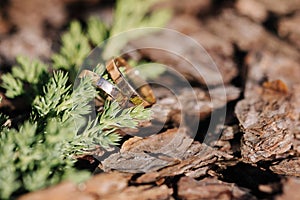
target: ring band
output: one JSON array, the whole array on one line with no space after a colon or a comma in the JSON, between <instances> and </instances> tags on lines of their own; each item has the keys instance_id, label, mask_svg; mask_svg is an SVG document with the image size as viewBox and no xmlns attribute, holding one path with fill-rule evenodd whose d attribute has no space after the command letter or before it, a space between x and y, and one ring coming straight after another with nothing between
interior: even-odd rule
<instances>
[{"instance_id":1,"label":"ring band","mask_svg":"<svg viewBox=\"0 0 300 200\"><path fill-rule=\"evenodd\" d=\"M118 88L105 79L103 78L99 75L89 70L84 70L80 73L79 78L88 77L90 77L92 80L92 84L103 91L113 99L117 101L122 107L130 107L134 105L133 103L129 101L128 97L127 97L124 95L122 93Z\"/></svg>"},{"instance_id":2,"label":"ring band","mask_svg":"<svg viewBox=\"0 0 300 200\"><path fill-rule=\"evenodd\" d=\"M94 86L100 89L110 96L111 98L115 100L123 107L131 107L134 105L141 105L147 107L155 103L156 99L151 88L147 82L139 76L138 71L133 69L124 59L119 57L111 60L106 66L107 71L114 82L116 86L99 75L89 70L84 70L80 73L79 78L82 78L87 76L91 78ZM125 67L125 74L122 73L120 69L121 67ZM128 80L124 77L127 76Z\"/></svg>"},{"instance_id":3,"label":"ring band","mask_svg":"<svg viewBox=\"0 0 300 200\"><path fill-rule=\"evenodd\" d=\"M120 89L122 92L126 92L126 96L130 97L132 102L136 105L141 104L145 107L146 107L150 106L156 102L156 99L152 90L148 83L147 83L139 76L139 72L130 66L123 58L119 57L117 57L108 62L106 66L106 68L111 77L116 84ZM125 69L125 74L122 73L120 69L122 67L126 68ZM127 81L125 77L125 75L128 79Z\"/></svg>"}]
</instances>

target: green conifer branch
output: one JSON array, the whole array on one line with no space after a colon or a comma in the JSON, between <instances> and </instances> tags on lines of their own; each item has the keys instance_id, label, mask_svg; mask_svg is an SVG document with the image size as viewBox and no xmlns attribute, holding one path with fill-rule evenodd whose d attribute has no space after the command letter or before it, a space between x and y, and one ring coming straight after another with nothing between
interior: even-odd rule
<instances>
[{"instance_id":1,"label":"green conifer branch","mask_svg":"<svg viewBox=\"0 0 300 200\"><path fill-rule=\"evenodd\" d=\"M30 99L36 95L40 92L42 87L48 79L49 75L47 69L49 68L45 64L38 60L32 60L32 61L28 58L23 56L19 56L16 60L18 65L12 67L12 73L3 74L1 78L2 78L2 82L1 86L6 90L5 96L9 98L14 98L26 94L27 99Z\"/></svg>"},{"instance_id":2,"label":"green conifer branch","mask_svg":"<svg viewBox=\"0 0 300 200\"><path fill-rule=\"evenodd\" d=\"M100 146L107 148L112 145L117 145L121 138L117 131L123 128L136 128L141 121L151 119L151 110L139 106L123 109L115 102L106 101L103 112L99 113L97 118L88 122L84 129L78 134L85 117L92 109L90 103L98 93L92 85L88 77L81 80L79 86L73 89L70 82L76 77L77 71L90 51L92 45L96 46L108 37L131 28L150 26L161 26L168 18L169 14L165 11L161 11L149 14L149 8L158 0L145 0L137 2L118 0L114 20L114 26L110 28L102 22L93 18L88 21L86 31L82 28L79 22L72 22L69 31L62 36L62 46L60 52L52 57L54 69L62 69L68 73L60 71L49 73L49 67L40 61L22 57L17 57L17 66L13 67L11 72L1 76L2 80L1 86L6 90L5 97L14 98L21 96L28 98L28 102L32 105L32 109L30 119L20 123L19 128L11 128L4 126L8 118L0 112L0 183L5 183L0 185L0 198L4 199L11 198L23 193L47 187L67 179L74 179L81 180L89 174L74 169L74 155L85 153ZM105 74L103 65L95 70L104 77L109 77ZM110 50L117 53L128 41L124 41L122 45Z\"/></svg>"}]
</instances>

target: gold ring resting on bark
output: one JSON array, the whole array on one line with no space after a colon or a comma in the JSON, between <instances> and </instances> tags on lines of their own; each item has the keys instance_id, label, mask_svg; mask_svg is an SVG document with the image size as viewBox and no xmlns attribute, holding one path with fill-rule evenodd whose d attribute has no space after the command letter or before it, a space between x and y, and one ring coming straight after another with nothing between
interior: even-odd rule
<instances>
[{"instance_id":1,"label":"gold ring resting on bark","mask_svg":"<svg viewBox=\"0 0 300 200\"><path fill-rule=\"evenodd\" d=\"M132 102L136 105L141 104L145 107L150 106L156 102L156 99L152 90L149 84L141 77L140 78L139 72L130 66L123 58L119 57L118 58L114 58L107 63L106 68L109 74L112 79L116 84L121 91L128 97L130 97ZM124 73L119 69L123 67L124 67Z\"/></svg>"},{"instance_id":2,"label":"gold ring resting on bark","mask_svg":"<svg viewBox=\"0 0 300 200\"><path fill-rule=\"evenodd\" d=\"M133 105L132 102L128 101L128 98L125 96L123 94L117 87L99 75L89 70L84 70L80 73L79 78L88 77L90 77L92 80L92 84L103 91L113 99L117 101L122 107L129 107Z\"/></svg>"},{"instance_id":3,"label":"gold ring resting on bark","mask_svg":"<svg viewBox=\"0 0 300 200\"><path fill-rule=\"evenodd\" d=\"M87 76L91 78L94 86L102 90L113 99L117 101L122 107L130 107L136 105L142 105L145 107L149 106L155 103L156 99L151 88L139 75L136 70L135 70L130 66L126 63L126 61L121 58L116 58L118 59L113 59L107 64L106 68L112 79L116 85L111 83L99 75L89 70L84 70L80 73L79 78L82 78ZM120 67L125 67L125 75L120 71ZM126 80L125 76L126 76L130 80ZM137 89L133 88L136 87Z\"/></svg>"}]
</instances>

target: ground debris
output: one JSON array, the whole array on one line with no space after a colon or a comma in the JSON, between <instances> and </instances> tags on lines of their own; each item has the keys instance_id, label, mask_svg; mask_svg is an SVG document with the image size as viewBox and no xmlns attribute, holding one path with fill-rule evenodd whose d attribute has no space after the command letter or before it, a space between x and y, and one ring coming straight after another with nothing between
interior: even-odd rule
<instances>
[{"instance_id":1,"label":"ground debris","mask_svg":"<svg viewBox=\"0 0 300 200\"><path fill-rule=\"evenodd\" d=\"M300 185L300 179L298 178L292 177L288 177L286 181L285 179L283 182L283 193L280 195L276 196L275 200L287 200L285 199L291 200L295 200L299 199L300 193L299 189Z\"/></svg>"},{"instance_id":2,"label":"ground debris","mask_svg":"<svg viewBox=\"0 0 300 200\"><path fill-rule=\"evenodd\" d=\"M208 30L229 42L237 45L240 50L247 51L261 50L265 49L273 53L279 53L291 58L299 59L299 54L296 48L289 44L281 40L264 29L264 27L252 21L246 17L239 16L234 10L230 9L226 9L217 17L209 18L204 21L204 23Z\"/></svg>"},{"instance_id":3,"label":"ground debris","mask_svg":"<svg viewBox=\"0 0 300 200\"><path fill-rule=\"evenodd\" d=\"M263 22L267 19L268 15L268 12L264 5L259 2L260 1L250 0L238 0L235 5L236 8L238 12L244 15L257 22Z\"/></svg>"},{"instance_id":4,"label":"ground debris","mask_svg":"<svg viewBox=\"0 0 300 200\"><path fill-rule=\"evenodd\" d=\"M102 166L105 171L115 170L134 173L148 172L146 180L140 177L139 182L153 182L161 178L168 176L173 176L181 174L185 174L193 177L197 177L205 175L210 167L210 165L219 161L229 160L233 157L221 151L214 150L213 148L197 142L193 142L193 139L188 136L184 130L174 129L160 134L154 135L143 139L136 137L130 139L124 143L119 153L112 154L102 162Z\"/></svg>"},{"instance_id":5,"label":"ground debris","mask_svg":"<svg viewBox=\"0 0 300 200\"><path fill-rule=\"evenodd\" d=\"M299 199L300 173L300 38L300 0L238 0L232 1L188 0L180 2L165 1L154 6L153 10L160 6L172 9L174 15L166 28L174 29L178 36L158 32L130 41L123 52L133 49L139 51L125 55L165 64L184 76L192 86L191 89L181 87L175 91L152 84L158 102L152 106L154 120L142 122L137 130L123 129L119 131L124 137L120 148L116 146L109 149L97 148L76 159L82 159L94 167L100 162L101 173L78 185L70 182L63 182L56 186L24 195L20 200L35 199L102 199L106 200L123 199L127 200L152 199L274 199ZM8 65L4 71L9 70L10 64L17 54L28 55L34 57L48 58L57 47L56 40L58 32L65 28L67 17L76 17L85 28L88 16L95 14L109 24L108 29L113 22L113 2L97 0L60 0L49 1L29 0L25 2L18 0L5 0L6 9L0 16L0 62ZM214 124L221 134L218 140L202 142L202 126L197 131L197 137L193 137L192 128L193 123L207 123L211 115L227 107L226 123ZM21 104L4 98L0 109L20 110ZM165 73L158 78L164 83L170 81ZM178 39L181 33L186 34L188 39ZM173 80L172 85L181 84ZM194 41L201 45L195 46ZM196 99L190 98L195 94Z\"/></svg>"},{"instance_id":6,"label":"ground debris","mask_svg":"<svg viewBox=\"0 0 300 200\"><path fill-rule=\"evenodd\" d=\"M163 133L155 135L150 136L144 139L139 137L135 137L128 140L122 145L120 152L112 154L107 158L101 162L104 170L107 171L114 169L115 170L128 172L135 173L154 171L162 168L166 166L171 165L178 162L182 158L184 154L190 146L193 141L193 139L188 136L185 129L177 130L179 129L172 129Z\"/></svg>"},{"instance_id":7,"label":"ground debris","mask_svg":"<svg viewBox=\"0 0 300 200\"><path fill-rule=\"evenodd\" d=\"M219 150L227 153L232 155L234 153L238 151L239 151L239 146L236 145L238 144L232 143L230 142L235 138L236 134L240 132L239 128L240 127L236 125L230 126L223 125L217 128L221 131L221 135L219 139L215 141L212 141L211 145Z\"/></svg>"},{"instance_id":8,"label":"ground debris","mask_svg":"<svg viewBox=\"0 0 300 200\"><path fill-rule=\"evenodd\" d=\"M247 189L241 188L232 183L228 183L220 181L214 178L206 178L199 181L196 180L190 177L183 177L179 180L178 185L178 196L182 199L194 200L207 199L243 199L257 199L252 195L251 195Z\"/></svg>"},{"instance_id":9,"label":"ground debris","mask_svg":"<svg viewBox=\"0 0 300 200\"><path fill-rule=\"evenodd\" d=\"M184 114L196 117L201 120L207 118L214 111L226 105L227 103L237 99L240 95L240 89L233 86L229 85L224 87L217 87L210 90L209 92L203 89L199 88L191 88L181 89L179 93L175 95L166 88L155 88L154 92L157 98L157 102L152 108L153 112L154 120L159 121L161 123L171 122L178 125L182 124L182 115Z\"/></svg>"},{"instance_id":10,"label":"ground debris","mask_svg":"<svg viewBox=\"0 0 300 200\"><path fill-rule=\"evenodd\" d=\"M242 156L245 162L250 162L255 163L261 160L268 160L276 158L284 158L288 155L290 155L293 148L293 143L296 132L295 128L299 122L299 113L292 103L295 96L299 91L295 90L287 94L285 92L272 90L278 86L278 81L273 81L275 82L264 84L269 87L263 87L260 94L258 93L239 102L235 108L235 112L239 120L244 131L244 134L242 139L241 150ZM271 87L272 83L276 86ZM280 84L284 84L282 81Z\"/></svg>"},{"instance_id":11,"label":"ground debris","mask_svg":"<svg viewBox=\"0 0 300 200\"><path fill-rule=\"evenodd\" d=\"M236 65L233 60L233 46L228 42L219 38L203 29L201 31L194 32L195 28L189 28L187 24L182 25L183 22L174 21L171 27L177 29L185 29L186 32L190 32L189 37L184 36L177 32L166 32L164 31L140 38L130 42L131 48L134 49L138 49L142 56L167 65L174 68L178 72L183 75L189 80L199 82L204 85L219 85L224 83L227 84L237 75L237 70ZM174 41L180 42L174 45ZM213 58L214 62L212 62L210 55ZM149 47L147 48L140 48L142 47ZM183 21L186 18L182 18Z\"/></svg>"},{"instance_id":12,"label":"ground debris","mask_svg":"<svg viewBox=\"0 0 300 200\"><path fill-rule=\"evenodd\" d=\"M300 93L300 84L299 80L300 66L298 61L281 53L275 53L268 50L262 50L258 51L254 50L249 53L245 59L248 69L248 75L244 93L245 99L238 102L235 108L235 112L243 130L244 134L242 138L241 149L242 156L245 162L255 163L262 160L265 161L280 158L282 159L291 156L299 155L299 151L300 113L299 111L300 105L299 97Z\"/></svg>"},{"instance_id":13,"label":"ground debris","mask_svg":"<svg viewBox=\"0 0 300 200\"><path fill-rule=\"evenodd\" d=\"M143 185L139 186L130 186L125 189L121 192L115 194L104 196L98 199L109 200L114 200L118 199L127 200L158 200L156 199L162 200L166 200L173 199L171 195L172 195L173 191L165 185L154 187L150 185Z\"/></svg>"},{"instance_id":14,"label":"ground debris","mask_svg":"<svg viewBox=\"0 0 300 200\"><path fill-rule=\"evenodd\" d=\"M99 199L104 200L113 200L117 199L132 200L154 200L159 199L163 200L172 199L171 195L174 192L165 185L157 186L148 185L138 186L128 186L128 183L132 175L116 172L111 173L104 173L97 175L85 182L78 185L70 182L65 182L51 188L27 194L21 197L20 200L29 200L48 199L67 200L71 199L90 200L95 200Z\"/></svg>"},{"instance_id":15,"label":"ground debris","mask_svg":"<svg viewBox=\"0 0 300 200\"><path fill-rule=\"evenodd\" d=\"M278 30L279 34L282 38L286 38L299 49L300 49L300 29L298 25L299 23L300 25L300 13L299 10L296 14L291 17L286 17L280 20L278 26Z\"/></svg>"},{"instance_id":16,"label":"ground debris","mask_svg":"<svg viewBox=\"0 0 300 200\"><path fill-rule=\"evenodd\" d=\"M283 15L292 13L295 11L300 9L300 2L297 0L290 0L285 2L280 0L275 0L271 1L267 0L253 0L251 1L255 1L259 3L265 7L265 9L271 12L275 13L279 15Z\"/></svg>"},{"instance_id":17,"label":"ground debris","mask_svg":"<svg viewBox=\"0 0 300 200\"><path fill-rule=\"evenodd\" d=\"M12 61L16 56L20 55L26 55L32 57L30 58L42 57L44 58L49 57L52 52L51 48L51 44L48 38L46 38L44 34L44 30L45 22L52 26L58 28L62 26L66 19L66 14L64 10L64 2L59 0L49 1L29 0L25 2L18 0L11 0L8 8L7 13L9 20L9 24L16 27L17 29L16 33L12 34L9 38L0 42L0 54L4 56L7 60Z\"/></svg>"},{"instance_id":18,"label":"ground debris","mask_svg":"<svg viewBox=\"0 0 300 200\"><path fill-rule=\"evenodd\" d=\"M95 200L97 199L90 194L80 192L75 184L70 182L64 182L55 186L42 190L26 194L20 197L19 200L41 200L39 199L48 200L56 199L59 200L67 200L71 199L78 200Z\"/></svg>"},{"instance_id":19,"label":"ground debris","mask_svg":"<svg viewBox=\"0 0 300 200\"><path fill-rule=\"evenodd\" d=\"M201 177L211 173L214 174L212 168L218 166L218 167L222 166L226 167L226 165L231 165L231 162L225 162L227 161L231 161L233 157L223 152L214 149L203 144L197 143L199 142L194 142L182 160L172 165L163 168L157 171L153 172L148 172L147 174L143 175L137 179L137 183L142 183L153 182L161 179L165 177L172 177L178 175L184 174L187 176L195 178Z\"/></svg>"},{"instance_id":20,"label":"ground debris","mask_svg":"<svg viewBox=\"0 0 300 200\"><path fill-rule=\"evenodd\" d=\"M271 166L270 169L274 172L278 174L282 174L284 175L300 177L300 158L298 157L293 157L295 158L291 158L285 159L282 161L276 164Z\"/></svg>"},{"instance_id":21,"label":"ground debris","mask_svg":"<svg viewBox=\"0 0 300 200\"><path fill-rule=\"evenodd\" d=\"M265 0L238 0L236 4L236 9L242 14L246 16L247 16L253 20L261 23L266 21L269 14L270 13L272 13L278 15L284 15L291 14L300 9L300 4L298 0L292 0L285 2L278 0L273 1Z\"/></svg>"},{"instance_id":22,"label":"ground debris","mask_svg":"<svg viewBox=\"0 0 300 200\"><path fill-rule=\"evenodd\" d=\"M260 92L261 88L261 83L267 80L272 81L276 80L280 80L286 85L288 89L292 89L296 85L300 84L299 76L300 72L300 66L299 62L296 58L292 58L279 53L273 53L267 50L255 50L249 52L245 59L246 64L248 69L248 78L246 84L245 93L245 97L249 97Z\"/></svg>"}]
</instances>

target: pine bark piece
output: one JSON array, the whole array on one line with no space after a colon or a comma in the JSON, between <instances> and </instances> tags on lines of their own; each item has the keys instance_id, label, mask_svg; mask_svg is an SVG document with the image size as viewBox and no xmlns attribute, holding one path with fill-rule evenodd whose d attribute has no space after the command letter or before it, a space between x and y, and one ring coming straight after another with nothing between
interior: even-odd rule
<instances>
[{"instance_id":1,"label":"pine bark piece","mask_svg":"<svg viewBox=\"0 0 300 200\"><path fill-rule=\"evenodd\" d=\"M263 4L262 5L259 1L251 0L238 0L235 5L236 8L239 13L248 17L257 22L261 23L265 21L267 19L268 15L267 9L265 8Z\"/></svg>"},{"instance_id":2,"label":"pine bark piece","mask_svg":"<svg viewBox=\"0 0 300 200\"><path fill-rule=\"evenodd\" d=\"M299 98L300 92L300 80L299 82L300 66L296 58L292 58L282 53L276 53L266 50L253 50L247 56L245 61L248 68L248 78L246 82L245 93L245 99L241 101L236 105L235 112L244 132L241 144L241 152L245 162L255 163L261 160L265 161L277 158L285 158L290 155L299 154L299 142L300 122L299 118L300 110L300 102ZM270 80L267 82L263 81Z\"/></svg>"},{"instance_id":3,"label":"pine bark piece","mask_svg":"<svg viewBox=\"0 0 300 200\"><path fill-rule=\"evenodd\" d=\"M104 196L114 194L124 190L128 185L128 183L132 175L130 174L115 172L111 172L113 173L105 173L97 175L88 180L83 184L82 183L81 187L84 188L83 192L88 193L95 194L101 197Z\"/></svg>"},{"instance_id":4,"label":"pine bark piece","mask_svg":"<svg viewBox=\"0 0 300 200\"><path fill-rule=\"evenodd\" d=\"M117 199L128 200L154 200L159 199L163 200L172 199L173 190L169 188L165 185L157 186L148 185L138 186L128 186L128 183L132 175L116 172L110 173L104 173L97 175L93 177L87 181L78 185L70 182L65 182L47 189L34 192L24 195L19 199L24 200L31 200L48 199L67 200L71 199L86 200L113 200Z\"/></svg>"},{"instance_id":5,"label":"pine bark piece","mask_svg":"<svg viewBox=\"0 0 300 200\"><path fill-rule=\"evenodd\" d=\"M233 60L233 45L202 29L200 32L195 28L193 24L183 27L181 22L174 22L172 28L179 31L183 30L190 33L188 37L181 35L178 33L165 32L157 33L140 38L130 42L130 45L133 50L139 49L139 51L143 56L172 67L190 81L197 81L204 85L216 85L229 83L237 74L237 70L236 65Z\"/></svg>"},{"instance_id":6,"label":"pine bark piece","mask_svg":"<svg viewBox=\"0 0 300 200\"><path fill-rule=\"evenodd\" d=\"M158 186L154 187L150 185L145 185L141 186L130 186L126 188L122 191L118 193L113 194L102 197L98 199L105 200L117 200L115 199L130 200L168 200L173 199L172 196L173 191L165 185Z\"/></svg>"},{"instance_id":7,"label":"pine bark piece","mask_svg":"<svg viewBox=\"0 0 300 200\"><path fill-rule=\"evenodd\" d=\"M256 1L263 5L268 11L275 13L278 15L283 15L287 14L292 13L295 11L300 9L300 2L297 0L291 0L287 1L275 0L271 1L267 0L254 0Z\"/></svg>"},{"instance_id":8,"label":"pine bark piece","mask_svg":"<svg viewBox=\"0 0 300 200\"><path fill-rule=\"evenodd\" d=\"M274 172L278 174L281 174L291 176L295 176L300 177L300 158L298 157L294 157L296 158L286 159L270 167L270 169Z\"/></svg>"},{"instance_id":9,"label":"pine bark piece","mask_svg":"<svg viewBox=\"0 0 300 200\"><path fill-rule=\"evenodd\" d=\"M300 178L288 177L286 181L283 181L282 186L283 184L283 193L275 198L277 200L287 200L285 199L294 200L299 199L300 193L299 187L300 187Z\"/></svg>"},{"instance_id":10,"label":"pine bark piece","mask_svg":"<svg viewBox=\"0 0 300 200\"><path fill-rule=\"evenodd\" d=\"M231 160L233 157L223 152L214 149L204 144L201 144L195 141L191 146L186 152L183 158L178 163L171 166L166 167L158 171L159 175L155 178L160 178L169 176L173 176L177 175L184 174L191 177L197 178L208 174L209 170L220 162L225 161ZM142 178L141 176L140 180L141 182Z\"/></svg>"},{"instance_id":11,"label":"pine bark piece","mask_svg":"<svg viewBox=\"0 0 300 200\"><path fill-rule=\"evenodd\" d=\"M190 89L184 90L182 90L182 92L178 97L179 100L183 106L183 108L187 114L200 117L200 119L204 119L210 115L211 113L217 109L221 108L227 104L227 103L237 99L239 97L240 93L240 89L237 88L233 86L229 85L230 86L218 87L214 88L208 91L205 91L198 88L194 88L193 91L189 90ZM185 98L188 97L193 97L193 92L196 96L196 97L195 101L190 100L190 98Z\"/></svg>"},{"instance_id":12,"label":"pine bark piece","mask_svg":"<svg viewBox=\"0 0 300 200\"><path fill-rule=\"evenodd\" d=\"M18 32L11 36L7 39L0 42L0 54L4 56L7 60L12 61L19 55L26 55L32 58L37 57L49 57L52 52L50 42L45 38L44 31L45 21L54 27L58 27L62 26L66 19L66 14L64 10L64 2L57 0L52 1L50 0L43 1L35 0L21 1L23 0L11 0L8 9L8 14L10 21L10 23L17 27Z\"/></svg>"},{"instance_id":13,"label":"pine bark piece","mask_svg":"<svg viewBox=\"0 0 300 200\"><path fill-rule=\"evenodd\" d=\"M300 84L299 73L300 75L300 65L299 61L295 58L288 57L282 54L278 54L265 50L260 50L256 51L254 50L249 53L245 58L245 62L248 68L248 78L246 84L245 93L245 97L250 97L254 94L258 94L261 89L260 83L266 80L272 81L277 80L281 80L286 84L289 89L292 89L295 85Z\"/></svg>"},{"instance_id":14,"label":"pine bark piece","mask_svg":"<svg viewBox=\"0 0 300 200\"><path fill-rule=\"evenodd\" d=\"M7 34L8 34L8 33L11 28L11 24L8 23L4 18L4 16L3 9L0 9L0 10L2 14L0 14L0 36Z\"/></svg>"},{"instance_id":15,"label":"pine bark piece","mask_svg":"<svg viewBox=\"0 0 300 200\"><path fill-rule=\"evenodd\" d=\"M213 141L211 144L211 145L219 150L227 153L231 155L235 152L240 151L239 148L239 144L235 143L231 143L231 140L234 139L236 132L237 134L240 130L238 125L228 126L224 125L220 125L219 130L220 132L221 130L221 135L219 139L217 141Z\"/></svg>"},{"instance_id":16,"label":"pine bark piece","mask_svg":"<svg viewBox=\"0 0 300 200\"><path fill-rule=\"evenodd\" d=\"M182 177L178 183L178 194L179 198L184 200L186 199L190 200L211 199L247 199L256 199L255 197L250 194L248 190L241 188L237 187L236 185L232 183L228 183L220 181L214 178L206 178L202 180L198 181L192 178L188 177Z\"/></svg>"},{"instance_id":17,"label":"pine bark piece","mask_svg":"<svg viewBox=\"0 0 300 200\"><path fill-rule=\"evenodd\" d=\"M96 199L111 200L119 199L130 200L149 199L153 200L160 199L170 199L172 193L174 192L165 185L157 186L148 185L138 186L128 186L128 183L132 176L131 174L121 173L115 171L111 173L105 173L97 175L84 183L85 184L80 186L83 188L82 192L92 194L98 198Z\"/></svg>"},{"instance_id":18,"label":"pine bark piece","mask_svg":"<svg viewBox=\"0 0 300 200\"><path fill-rule=\"evenodd\" d=\"M290 58L294 58L299 60L299 54L296 48L289 44L279 39L275 36L268 32L260 25L252 21L246 17L239 16L234 10L229 9L225 9L219 16L210 18L205 21L205 25L208 29L210 31L226 41L237 45L241 50L245 51L260 50L264 49L269 51L275 54L279 53L286 56Z\"/></svg>"},{"instance_id":19,"label":"pine bark piece","mask_svg":"<svg viewBox=\"0 0 300 200\"><path fill-rule=\"evenodd\" d=\"M102 162L104 170L108 171L113 169L126 172L135 173L154 171L175 163L180 159L187 150L193 141L194 140L187 135L186 129L172 129L160 134L150 136L144 139L140 138L134 138L130 139L123 144L121 149L119 153L112 154Z\"/></svg>"},{"instance_id":20,"label":"pine bark piece","mask_svg":"<svg viewBox=\"0 0 300 200\"><path fill-rule=\"evenodd\" d=\"M223 161L227 161L232 159L232 156L220 151L218 151L204 144L200 144L199 142L194 142L191 146L185 153L182 159L172 165L163 168L157 171L149 172L139 177L136 181L138 183L149 183L158 181L166 177L171 177L183 174L187 176L197 178L208 174L213 167L217 165Z\"/></svg>"},{"instance_id":21,"label":"pine bark piece","mask_svg":"<svg viewBox=\"0 0 300 200\"><path fill-rule=\"evenodd\" d=\"M283 38L287 38L289 42L296 46L299 50L300 48L300 27L298 26L300 23L300 12L297 12L296 14L291 17L286 17L282 19L281 18L278 25L278 29L279 35Z\"/></svg>"},{"instance_id":22,"label":"pine bark piece","mask_svg":"<svg viewBox=\"0 0 300 200\"><path fill-rule=\"evenodd\" d=\"M270 160L276 158L284 158L289 155L294 143L295 135L298 131L294 128L298 126L300 114L297 105L295 105L298 93L300 90L293 90L288 93L284 93L281 91L275 91L273 87L269 88L264 87L259 94L259 92L241 101L236 105L235 112L242 126L244 133L242 140L241 149L242 156L245 162L255 163L261 160Z\"/></svg>"},{"instance_id":23,"label":"pine bark piece","mask_svg":"<svg viewBox=\"0 0 300 200\"><path fill-rule=\"evenodd\" d=\"M227 160L232 158L232 156L222 152L217 151L203 144L197 143L193 143L193 139L188 136L184 130L173 129L160 134L154 135L144 139L135 137L125 142L122 147L120 152L111 155L101 163L105 171L116 170L125 172L136 173L145 172L154 173L152 181L168 176L174 176L180 174L191 174L191 176L197 176L204 175L207 170L202 170L204 167L208 169L211 164L217 161ZM157 171L160 174L156 174Z\"/></svg>"},{"instance_id":24,"label":"pine bark piece","mask_svg":"<svg viewBox=\"0 0 300 200\"><path fill-rule=\"evenodd\" d=\"M202 29L202 25L200 21L196 18L193 16L185 14L180 14L182 15L177 15L170 20L166 26L166 28L172 29L180 32L181 33L188 35L198 32L200 32ZM188 21L190 23L185 23Z\"/></svg>"},{"instance_id":25,"label":"pine bark piece","mask_svg":"<svg viewBox=\"0 0 300 200\"><path fill-rule=\"evenodd\" d=\"M292 0L286 1L276 0L272 1L266 0L240 0L236 3L236 7L239 12L249 17L255 21L261 22L265 21L268 15L268 12L272 13L277 15L277 16L290 14L300 9L300 4L298 0Z\"/></svg>"},{"instance_id":26,"label":"pine bark piece","mask_svg":"<svg viewBox=\"0 0 300 200\"><path fill-rule=\"evenodd\" d=\"M139 129L140 130L132 135L139 136L146 136L160 130L165 123L172 123L176 128L181 124L183 115L197 119L201 120L207 118L212 112L225 106L227 103L237 99L240 95L240 89L230 85L222 87L217 87L208 91L198 88L187 89L183 89L179 91L177 96L165 88L154 88L154 92L157 99L157 103L152 106L153 116L152 124L147 124L145 128L145 126Z\"/></svg>"},{"instance_id":27,"label":"pine bark piece","mask_svg":"<svg viewBox=\"0 0 300 200\"><path fill-rule=\"evenodd\" d=\"M68 200L72 199L77 200L96 200L97 198L91 194L85 193L80 192L77 187L74 183L68 182L64 182L55 186L42 190L30 193L27 194L20 197L19 200L41 200L39 199L48 200L54 200L52 199L61 200Z\"/></svg>"}]
</instances>

